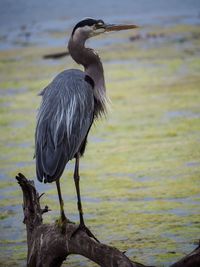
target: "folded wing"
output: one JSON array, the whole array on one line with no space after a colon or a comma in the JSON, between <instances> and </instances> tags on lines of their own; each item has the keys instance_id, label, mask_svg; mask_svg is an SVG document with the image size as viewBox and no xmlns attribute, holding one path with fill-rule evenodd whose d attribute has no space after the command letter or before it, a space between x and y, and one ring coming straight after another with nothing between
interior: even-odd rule
<instances>
[{"instance_id":1,"label":"folded wing","mask_svg":"<svg viewBox=\"0 0 200 267\"><path fill-rule=\"evenodd\" d=\"M35 137L35 146L36 168L37 177L39 181L51 182L59 179L63 172L67 162L73 158L80 148L87 135L89 129L93 121L94 113L94 101L93 88L85 79L85 75L82 71L76 70L69 70L61 72L42 92L42 102L38 113Z\"/></svg>"}]
</instances>

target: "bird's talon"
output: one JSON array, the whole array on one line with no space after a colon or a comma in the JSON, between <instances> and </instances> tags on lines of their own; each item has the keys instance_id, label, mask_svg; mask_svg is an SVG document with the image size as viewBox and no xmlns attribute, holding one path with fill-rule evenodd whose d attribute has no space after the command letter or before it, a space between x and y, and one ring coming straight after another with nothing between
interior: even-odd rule
<instances>
[{"instance_id":1,"label":"bird's talon","mask_svg":"<svg viewBox=\"0 0 200 267\"><path fill-rule=\"evenodd\" d=\"M85 224L79 224L79 225L74 231L71 235L71 238L76 235L77 232L80 231L84 231L88 236L92 238L99 243L101 242L93 235L93 234Z\"/></svg>"},{"instance_id":2,"label":"bird's talon","mask_svg":"<svg viewBox=\"0 0 200 267\"><path fill-rule=\"evenodd\" d=\"M68 223L72 223L71 222L67 217L63 216L60 217L60 218L56 220L56 225L60 228L62 233L65 234L66 232L66 226Z\"/></svg>"}]
</instances>

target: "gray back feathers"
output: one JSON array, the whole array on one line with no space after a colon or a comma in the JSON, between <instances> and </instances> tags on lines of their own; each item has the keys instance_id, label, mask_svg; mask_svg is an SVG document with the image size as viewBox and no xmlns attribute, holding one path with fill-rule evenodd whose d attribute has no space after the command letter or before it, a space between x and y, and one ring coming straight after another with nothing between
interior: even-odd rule
<instances>
[{"instance_id":1,"label":"gray back feathers","mask_svg":"<svg viewBox=\"0 0 200 267\"><path fill-rule=\"evenodd\" d=\"M93 88L89 83L85 81L85 74L79 70L68 70L61 73L42 91L42 101L37 118L37 124L35 136L35 145L36 149L35 153L36 157L36 163L37 177L41 182L44 178L48 183L60 178L67 162L75 156L84 140L93 121L94 115L94 99Z\"/></svg>"}]
</instances>

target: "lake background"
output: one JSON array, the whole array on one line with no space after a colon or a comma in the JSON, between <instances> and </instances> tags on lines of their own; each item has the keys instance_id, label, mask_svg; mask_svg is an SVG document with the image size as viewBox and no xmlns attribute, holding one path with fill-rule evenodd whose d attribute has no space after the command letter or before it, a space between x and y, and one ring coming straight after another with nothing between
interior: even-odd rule
<instances>
[{"instance_id":1,"label":"lake background","mask_svg":"<svg viewBox=\"0 0 200 267\"><path fill-rule=\"evenodd\" d=\"M0 29L2 42L0 47L5 48L9 48L9 46L17 46L15 40L25 26L32 35L35 41L40 44L47 45L56 45L52 40L46 40L46 32L53 30L62 30L71 29L74 25L78 21L85 17L101 18L111 23L114 23L130 21L137 22L137 24L142 26L159 25L166 27L171 24L178 23L199 23L200 4L198 0L190 0L186 1L176 0L177 1L171 0L167 1L161 0L140 0L135 1L129 0L123 1L93 1L85 0L85 2L64 0L52 1L45 0L41 1L31 1L19 0L16 2L13 0L2 0L1 2L0 17L1 29ZM41 36L42 32L45 36Z\"/></svg>"},{"instance_id":2,"label":"lake background","mask_svg":"<svg viewBox=\"0 0 200 267\"><path fill-rule=\"evenodd\" d=\"M200 206L200 135L200 77L200 1L148 0L126 1L46 1L22 1L0 0L0 83L1 167L0 179L1 203L1 245L0 266L25 266L26 252L26 235L22 209L22 195L14 177L18 172L22 172L30 179L34 179L39 193L46 192L45 197L41 200L43 205L48 204L53 211L43 217L46 222L53 222L58 216L58 201L54 184L44 185L35 181L34 140L35 118L40 99L37 95L52 79L59 72L66 68L78 68L69 57L58 60L43 60L42 56L47 53L65 51L70 34L74 25L84 17L100 18L109 23L134 23L142 27L138 30L107 35L89 40L89 45L97 49L104 64L108 93L113 103L107 119L97 123L90 135L87 152L81 163L81 183L85 216L88 225L101 241L127 251L129 258L151 265L167 266L195 248L199 238ZM62 179L62 186L66 209L71 220L77 221L76 198L72 176L73 162L70 162ZM70 256L68 266L97 266L80 257Z\"/></svg>"}]
</instances>

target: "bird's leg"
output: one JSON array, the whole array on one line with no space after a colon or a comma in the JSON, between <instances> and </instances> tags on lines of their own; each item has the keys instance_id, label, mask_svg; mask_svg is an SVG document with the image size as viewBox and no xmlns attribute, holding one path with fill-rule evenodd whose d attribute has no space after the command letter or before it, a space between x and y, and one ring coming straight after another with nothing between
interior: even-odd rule
<instances>
[{"instance_id":1,"label":"bird's leg","mask_svg":"<svg viewBox=\"0 0 200 267\"><path fill-rule=\"evenodd\" d=\"M60 181L58 180L57 179L56 183L58 194L60 206L61 220L63 222L67 220L67 219L64 212L64 203L62 197L60 186Z\"/></svg>"},{"instance_id":2,"label":"bird's leg","mask_svg":"<svg viewBox=\"0 0 200 267\"><path fill-rule=\"evenodd\" d=\"M85 225L83 216L83 212L82 208L80 192L79 182L80 178L79 173L79 159L80 155L81 154L77 153L75 159L76 159L75 161L74 178L75 185L77 194L77 205L79 213L80 223L79 227L78 227L72 235L73 236L79 229L85 231L89 236L93 238L98 242L99 242L98 240Z\"/></svg>"},{"instance_id":3,"label":"bird's leg","mask_svg":"<svg viewBox=\"0 0 200 267\"><path fill-rule=\"evenodd\" d=\"M77 197L77 205L79 213L80 223L80 225L84 225L83 211L82 208L80 192L79 179L80 181L79 170L79 154L77 154L75 163L74 176L74 180L76 189Z\"/></svg>"},{"instance_id":4,"label":"bird's leg","mask_svg":"<svg viewBox=\"0 0 200 267\"><path fill-rule=\"evenodd\" d=\"M66 227L67 223L74 223L72 222L65 216L64 209L64 204L61 193L60 185L60 181L58 180L57 179L56 183L58 194L60 206L60 211L61 215L60 219L56 221L56 223L61 229L61 233L65 234L66 232Z\"/></svg>"}]
</instances>

